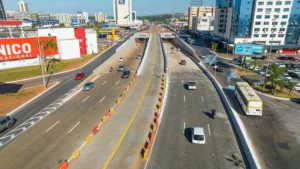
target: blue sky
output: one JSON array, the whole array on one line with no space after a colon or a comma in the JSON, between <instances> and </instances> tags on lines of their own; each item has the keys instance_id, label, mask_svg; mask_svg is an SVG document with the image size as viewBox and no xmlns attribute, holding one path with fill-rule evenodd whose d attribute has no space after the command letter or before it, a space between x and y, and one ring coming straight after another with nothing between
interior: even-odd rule
<instances>
[{"instance_id":1,"label":"blue sky","mask_svg":"<svg viewBox=\"0 0 300 169\"><path fill-rule=\"evenodd\" d=\"M28 7L30 12L34 12L38 11L40 12L57 13L75 13L78 11L88 11L89 15L93 15L98 12L102 12L107 13L108 16L113 16L112 5L112 0L24 0L28 3ZM133 10L137 11L137 16L146 15L172 13L173 9L176 12L187 12L188 7L190 4L190 0L133 0ZM5 10L10 10L17 11L17 2L20 0L3 0L4 2ZM203 5L211 6L215 4L215 0L203 0Z\"/></svg>"}]
</instances>

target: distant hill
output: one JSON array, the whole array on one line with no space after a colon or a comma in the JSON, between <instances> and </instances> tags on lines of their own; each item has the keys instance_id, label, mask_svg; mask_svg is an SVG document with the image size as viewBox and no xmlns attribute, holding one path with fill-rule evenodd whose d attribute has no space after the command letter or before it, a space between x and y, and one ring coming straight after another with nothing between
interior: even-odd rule
<instances>
[{"instance_id":1,"label":"distant hill","mask_svg":"<svg viewBox=\"0 0 300 169\"><path fill-rule=\"evenodd\" d=\"M150 21L151 22L159 22L164 21L170 19L171 19L173 14L160 14L156 15L142 16L138 16L138 19L145 19ZM184 16L184 14L182 13L175 13L175 16L176 18Z\"/></svg>"}]
</instances>

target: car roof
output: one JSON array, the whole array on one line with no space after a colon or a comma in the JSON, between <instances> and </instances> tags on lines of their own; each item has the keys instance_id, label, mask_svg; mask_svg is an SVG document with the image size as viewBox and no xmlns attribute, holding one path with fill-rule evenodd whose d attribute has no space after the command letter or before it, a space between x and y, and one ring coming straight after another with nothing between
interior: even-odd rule
<instances>
[{"instance_id":1,"label":"car roof","mask_svg":"<svg viewBox=\"0 0 300 169\"><path fill-rule=\"evenodd\" d=\"M200 127L194 127L194 134L197 135L204 135L204 128Z\"/></svg>"}]
</instances>

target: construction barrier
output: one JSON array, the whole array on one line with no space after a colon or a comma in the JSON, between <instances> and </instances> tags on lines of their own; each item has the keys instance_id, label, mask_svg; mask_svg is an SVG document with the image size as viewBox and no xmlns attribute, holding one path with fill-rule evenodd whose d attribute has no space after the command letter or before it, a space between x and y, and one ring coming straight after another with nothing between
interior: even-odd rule
<instances>
[{"instance_id":1,"label":"construction barrier","mask_svg":"<svg viewBox=\"0 0 300 169\"><path fill-rule=\"evenodd\" d=\"M69 165L68 164L67 160L63 161L63 163L57 168L60 169L67 169Z\"/></svg>"},{"instance_id":2,"label":"construction barrier","mask_svg":"<svg viewBox=\"0 0 300 169\"><path fill-rule=\"evenodd\" d=\"M113 107L109 109L109 112L112 114L114 112L114 108Z\"/></svg>"},{"instance_id":3,"label":"construction barrier","mask_svg":"<svg viewBox=\"0 0 300 169\"><path fill-rule=\"evenodd\" d=\"M93 131L93 135L97 134L99 130L100 129L98 125L94 127Z\"/></svg>"},{"instance_id":4,"label":"construction barrier","mask_svg":"<svg viewBox=\"0 0 300 169\"><path fill-rule=\"evenodd\" d=\"M123 92L121 95L121 98L124 98L125 94Z\"/></svg>"},{"instance_id":5,"label":"construction barrier","mask_svg":"<svg viewBox=\"0 0 300 169\"><path fill-rule=\"evenodd\" d=\"M92 140L92 135L90 133L86 138L86 144L89 144Z\"/></svg>"},{"instance_id":6,"label":"construction barrier","mask_svg":"<svg viewBox=\"0 0 300 169\"><path fill-rule=\"evenodd\" d=\"M159 119L160 118L160 114L161 113L157 112L155 114L156 119Z\"/></svg>"},{"instance_id":7,"label":"construction barrier","mask_svg":"<svg viewBox=\"0 0 300 169\"><path fill-rule=\"evenodd\" d=\"M154 131L151 135L150 140L150 142L153 142L155 138L155 134Z\"/></svg>"},{"instance_id":8,"label":"construction barrier","mask_svg":"<svg viewBox=\"0 0 300 169\"><path fill-rule=\"evenodd\" d=\"M128 92L129 88L130 87L126 87L125 91Z\"/></svg>"},{"instance_id":9,"label":"construction barrier","mask_svg":"<svg viewBox=\"0 0 300 169\"><path fill-rule=\"evenodd\" d=\"M137 79L137 75L135 73L134 79L136 80Z\"/></svg>"},{"instance_id":10,"label":"construction barrier","mask_svg":"<svg viewBox=\"0 0 300 169\"><path fill-rule=\"evenodd\" d=\"M130 82L129 85L132 86L133 84L133 82Z\"/></svg>"},{"instance_id":11,"label":"construction barrier","mask_svg":"<svg viewBox=\"0 0 300 169\"><path fill-rule=\"evenodd\" d=\"M105 115L107 119L111 116L111 113L109 112L108 111Z\"/></svg>"},{"instance_id":12,"label":"construction barrier","mask_svg":"<svg viewBox=\"0 0 300 169\"><path fill-rule=\"evenodd\" d=\"M74 160L78 158L80 156L80 152L79 149L77 149L73 152L72 157Z\"/></svg>"},{"instance_id":13,"label":"construction barrier","mask_svg":"<svg viewBox=\"0 0 300 169\"><path fill-rule=\"evenodd\" d=\"M104 116L101 121L102 121L103 125L104 124L107 122L107 118L108 117Z\"/></svg>"},{"instance_id":14,"label":"construction barrier","mask_svg":"<svg viewBox=\"0 0 300 169\"><path fill-rule=\"evenodd\" d=\"M159 120L157 118L155 123L158 128L159 122Z\"/></svg>"},{"instance_id":15,"label":"construction barrier","mask_svg":"<svg viewBox=\"0 0 300 169\"><path fill-rule=\"evenodd\" d=\"M154 133L155 131L156 133L157 128L156 124L155 126L154 124L152 129Z\"/></svg>"},{"instance_id":16,"label":"construction barrier","mask_svg":"<svg viewBox=\"0 0 300 169\"><path fill-rule=\"evenodd\" d=\"M122 103L121 102L121 98L118 98L116 102L118 104Z\"/></svg>"}]
</instances>

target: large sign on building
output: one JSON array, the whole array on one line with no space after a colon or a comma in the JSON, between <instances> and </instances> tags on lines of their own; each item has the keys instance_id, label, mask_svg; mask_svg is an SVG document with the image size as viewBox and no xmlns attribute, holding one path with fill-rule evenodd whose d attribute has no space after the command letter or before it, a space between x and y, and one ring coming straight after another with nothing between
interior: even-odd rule
<instances>
[{"instance_id":1,"label":"large sign on building","mask_svg":"<svg viewBox=\"0 0 300 169\"><path fill-rule=\"evenodd\" d=\"M263 45L253 44L235 44L235 54L238 55L252 56L256 56L260 57L264 55L263 54L264 46Z\"/></svg>"},{"instance_id":2,"label":"large sign on building","mask_svg":"<svg viewBox=\"0 0 300 169\"><path fill-rule=\"evenodd\" d=\"M18 38L0 39L0 61L4 61L15 60L24 59L35 58L38 56L40 56L40 52L38 42L40 42L43 48L43 44L49 39L53 39L57 44L57 40L55 36L50 36L48 37L39 37L25 38ZM44 51L44 56L46 56L58 54L58 50L48 50Z\"/></svg>"}]
</instances>

